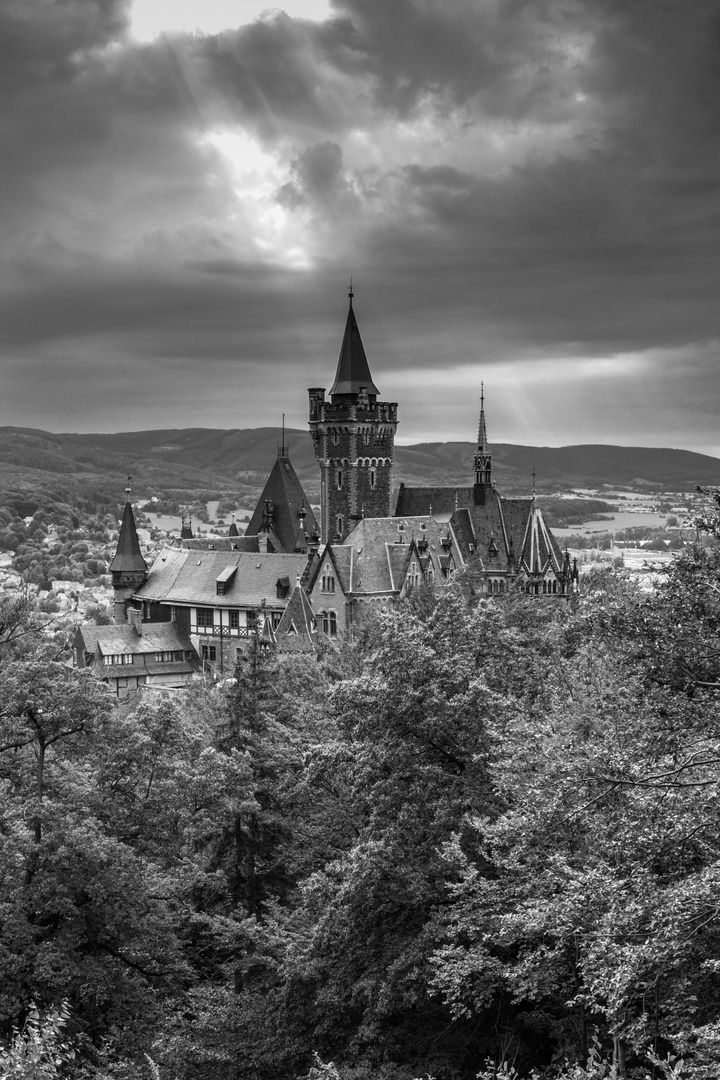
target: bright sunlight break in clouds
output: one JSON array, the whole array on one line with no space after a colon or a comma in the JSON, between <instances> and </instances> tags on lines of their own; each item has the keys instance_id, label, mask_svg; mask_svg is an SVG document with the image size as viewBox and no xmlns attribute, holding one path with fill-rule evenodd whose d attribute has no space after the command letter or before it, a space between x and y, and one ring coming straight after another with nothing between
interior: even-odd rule
<instances>
[{"instance_id":1,"label":"bright sunlight break in clouds","mask_svg":"<svg viewBox=\"0 0 720 1080\"><path fill-rule=\"evenodd\" d=\"M474 438L480 381L484 379L491 440L552 445L593 442L678 446L720 455L718 353L720 338L720 11L715 0L683 4L641 0L300 0L274 5L246 0L7 0L0 8L0 73L4 106L0 122L0 365L3 389L0 423L84 431L180 426L243 427L306 422L306 387L332 381L345 319L347 281L354 276L358 321L383 398L399 402L401 441Z\"/></svg>"}]
</instances>

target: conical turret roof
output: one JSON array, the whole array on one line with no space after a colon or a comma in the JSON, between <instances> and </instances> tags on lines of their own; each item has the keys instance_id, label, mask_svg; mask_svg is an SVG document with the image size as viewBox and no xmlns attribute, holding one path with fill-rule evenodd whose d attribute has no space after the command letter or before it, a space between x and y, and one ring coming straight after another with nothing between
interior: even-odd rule
<instances>
[{"instance_id":1,"label":"conical turret roof","mask_svg":"<svg viewBox=\"0 0 720 1080\"><path fill-rule=\"evenodd\" d=\"M363 388L370 395L378 396L379 392L373 381L353 308L351 295L346 325L338 363L335 381L330 391L330 395L343 395L358 394Z\"/></svg>"},{"instance_id":2,"label":"conical turret roof","mask_svg":"<svg viewBox=\"0 0 720 1080\"><path fill-rule=\"evenodd\" d=\"M141 554L139 542L131 504L128 500L125 505L115 554L108 568L111 573L147 573L147 565Z\"/></svg>"},{"instance_id":3,"label":"conical turret roof","mask_svg":"<svg viewBox=\"0 0 720 1080\"><path fill-rule=\"evenodd\" d=\"M307 549L307 536L318 530L317 523L299 479L288 456L286 447L281 447L277 457L246 531L246 536L254 536L262 532L264 504L270 503L272 507L272 525L285 553Z\"/></svg>"}]
</instances>

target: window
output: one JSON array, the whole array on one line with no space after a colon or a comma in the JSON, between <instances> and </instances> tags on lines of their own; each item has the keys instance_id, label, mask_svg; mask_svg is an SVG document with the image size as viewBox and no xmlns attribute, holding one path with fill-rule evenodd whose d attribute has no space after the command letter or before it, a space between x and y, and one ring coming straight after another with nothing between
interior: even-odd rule
<instances>
[{"instance_id":1,"label":"window","mask_svg":"<svg viewBox=\"0 0 720 1080\"><path fill-rule=\"evenodd\" d=\"M209 608L197 608L197 624L198 628L212 629L213 623L214 610Z\"/></svg>"},{"instance_id":2,"label":"window","mask_svg":"<svg viewBox=\"0 0 720 1080\"><path fill-rule=\"evenodd\" d=\"M321 579L321 592L335 592L335 579L333 574L326 570Z\"/></svg>"},{"instance_id":3,"label":"window","mask_svg":"<svg viewBox=\"0 0 720 1080\"><path fill-rule=\"evenodd\" d=\"M370 484L371 490L374 490L376 486L376 472L374 468L370 470Z\"/></svg>"},{"instance_id":4,"label":"window","mask_svg":"<svg viewBox=\"0 0 720 1080\"><path fill-rule=\"evenodd\" d=\"M337 485L338 489L342 489L343 481L343 474L342 469L337 469Z\"/></svg>"},{"instance_id":5,"label":"window","mask_svg":"<svg viewBox=\"0 0 720 1080\"><path fill-rule=\"evenodd\" d=\"M234 609L229 609L229 623L230 629L239 629L239 611Z\"/></svg>"},{"instance_id":6,"label":"window","mask_svg":"<svg viewBox=\"0 0 720 1080\"><path fill-rule=\"evenodd\" d=\"M329 632L331 636L337 636L337 615L335 611L329 611Z\"/></svg>"},{"instance_id":7,"label":"window","mask_svg":"<svg viewBox=\"0 0 720 1080\"><path fill-rule=\"evenodd\" d=\"M327 611L319 611L317 616L317 620L322 629L323 633L329 634L329 619Z\"/></svg>"},{"instance_id":8,"label":"window","mask_svg":"<svg viewBox=\"0 0 720 1080\"><path fill-rule=\"evenodd\" d=\"M276 583L276 590L277 598L284 598L288 596L290 592L290 581L289 577L285 576L278 579Z\"/></svg>"},{"instance_id":9,"label":"window","mask_svg":"<svg viewBox=\"0 0 720 1080\"><path fill-rule=\"evenodd\" d=\"M203 644L201 647L202 651L202 658L204 662L213 663L216 661L216 645L207 645Z\"/></svg>"},{"instance_id":10,"label":"window","mask_svg":"<svg viewBox=\"0 0 720 1080\"><path fill-rule=\"evenodd\" d=\"M336 530L338 535L342 537L344 529L344 519L342 515L338 515L336 521Z\"/></svg>"},{"instance_id":11,"label":"window","mask_svg":"<svg viewBox=\"0 0 720 1080\"><path fill-rule=\"evenodd\" d=\"M339 433L337 429L334 429L332 434L333 436L333 441L334 445L337 445L339 440Z\"/></svg>"},{"instance_id":12,"label":"window","mask_svg":"<svg viewBox=\"0 0 720 1080\"><path fill-rule=\"evenodd\" d=\"M185 656L184 652L180 650L175 650L171 651L159 651L155 653L155 660L158 662L170 663L171 662L178 662L183 660Z\"/></svg>"}]
</instances>

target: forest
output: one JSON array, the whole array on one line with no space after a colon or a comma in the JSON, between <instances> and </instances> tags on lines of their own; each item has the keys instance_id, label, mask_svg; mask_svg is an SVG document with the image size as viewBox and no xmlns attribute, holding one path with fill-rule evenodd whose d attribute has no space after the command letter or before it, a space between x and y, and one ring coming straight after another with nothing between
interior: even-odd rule
<instances>
[{"instance_id":1,"label":"forest","mask_svg":"<svg viewBox=\"0 0 720 1080\"><path fill-rule=\"evenodd\" d=\"M716 489L695 541L684 549L652 593L642 593L622 571L590 572L570 605L524 597L480 598L467 567L434 590L418 587L402 605L357 626L352 640L316 653L249 651L226 682L205 680L173 699L136 698L119 706L90 674L70 671L35 627L33 609L21 596L0 611L0 1077L94 1080L441 1080L641 1078L708 1080L717 1076L720 1040L720 494Z\"/></svg>"}]
</instances>

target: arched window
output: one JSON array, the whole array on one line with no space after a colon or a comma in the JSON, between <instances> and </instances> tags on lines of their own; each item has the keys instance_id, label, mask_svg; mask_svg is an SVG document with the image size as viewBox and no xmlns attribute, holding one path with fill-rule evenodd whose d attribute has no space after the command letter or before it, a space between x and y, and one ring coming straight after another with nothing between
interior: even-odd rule
<instances>
[{"instance_id":1,"label":"arched window","mask_svg":"<svg viewBox=\"0 0 720 1080\"><path fill-rule=\"evenodd\" d=\"M376 485L376 472L373 467L370 471L370 486L373 491Z\"/></svg>"},{"instance_id":2,"label":"arched window","mask_svg":"<svg viewBox=\"0 0 720 1080\"><path fill-rule=\"evenodd\" d=\"M329 611L329 632L330 636L337 636L337 615L335 611Z\"/></svg>"},{"instance_id":3,"label":"arched window","mask_svg":"<svg viewBox=\"0 0 720 1080\"><path fill-rule=\"evenodd\" d=\"M338 489L341 489L343 484L343 474L342 469L337 469L337 485Z\"/></svg>"},{"instance_id":4,"label":"arched window","mask_svg":"<svg viewBox=\"0 0 720 1080\"><path fill-rule=\"evenodd\" d=\"M342 537L344 529L344 519L342 515L338 515L336 521L336 528L337 534Z\"/></svg>"}]
</instances>

